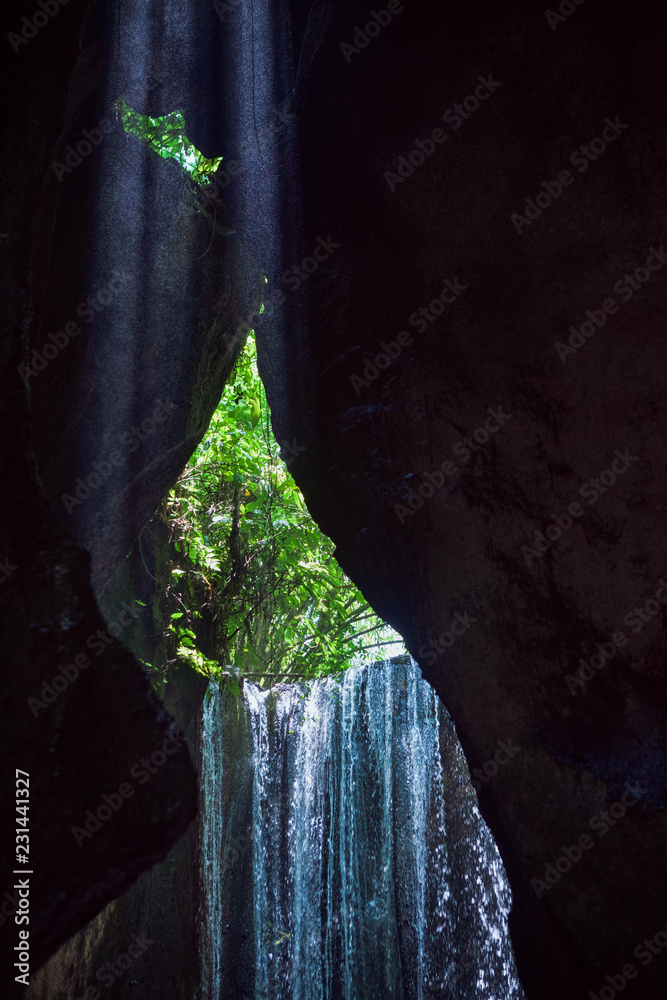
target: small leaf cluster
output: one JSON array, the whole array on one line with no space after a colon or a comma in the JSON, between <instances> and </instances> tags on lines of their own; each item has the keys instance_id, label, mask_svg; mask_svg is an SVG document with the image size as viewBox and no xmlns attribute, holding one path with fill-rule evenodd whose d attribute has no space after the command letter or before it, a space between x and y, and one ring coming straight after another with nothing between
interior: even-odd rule
<instances>
[{"instance_id":1,"label":"small leaf cluster","mask_svg":"<svg viewBox=\"0 0 667 1000\"><path fill-rule=\"evenodd\" d=\"M140 114L130 108L120 97L118 103L124 130L129 134L134 135L145 141L157 154L166 159L175 159L194 181L199 184L205 184L209 178L218 169L223 157L211 159L206 157L194 147L185 134L185 125L182 111L176 111L161 117L152 117Z\"/></svg>"}]
</instances>

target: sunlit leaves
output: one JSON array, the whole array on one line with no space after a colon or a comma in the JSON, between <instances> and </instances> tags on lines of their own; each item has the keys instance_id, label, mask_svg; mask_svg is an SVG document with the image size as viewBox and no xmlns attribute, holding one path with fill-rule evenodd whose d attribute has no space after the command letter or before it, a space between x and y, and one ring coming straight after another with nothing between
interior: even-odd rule
<instances>
[{"instance_id":1,"label":"sunlit leaves","mask_svg":"<svg viewBox=\"0 0 667 1000\"><path fill-rule=\"evenodd\" d=\"M124 129L129 134L135 135L146 142L157 154L166 159L175 159L194 181L201 184L206 183L209 176L215 172L222 161L222 157L210 159L198 151L185 135L185 125L182 111L175 111L165 116L155 118L137 113L119 97L118 104Z\"/></svg>"},{"instance_id":2,"label":"sunlit leaves","mask_svg":"<svg viewBox=\"0 0 667 1000\"><path fill-rule=\"evenodd\" d=\"M296 672L313 678L344 669L357 656L387 637L387 628L374 614L333 557L334 546L311 519L300 492L281 458L271 431L265 393L257 372L254 337L252 333L206 434L165 505L181 565L199 573L210 594L209 609L215 614L217 651L222 664L229 663L262 676ZM197 609L187 611L194 623L194 633L178 618L172 622L178 633L180 650L189 650L188 659L194 664ZM175 571L172 576L175 591L180 585ZM210 675L211 667L208 660L203 671Z\"/></svg>"}]
</instances>

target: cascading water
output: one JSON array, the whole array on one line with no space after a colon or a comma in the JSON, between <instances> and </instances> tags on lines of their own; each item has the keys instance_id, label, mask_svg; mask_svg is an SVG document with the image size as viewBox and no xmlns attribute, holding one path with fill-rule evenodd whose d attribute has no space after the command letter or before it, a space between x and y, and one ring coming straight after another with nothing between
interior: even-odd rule
<instances>
[{"instance_id":1,"label":"cascading water","mask_svg":"<svg viewBox=\"0 0 667 1000\"><path fill-rule=\"evenodd\" d=\"M507 930L510 892L497 850L480 813L449 715L414 663L405 659L347 670L341 681L331 679L264 690L246 680L240 697L234 679L210 686L204 710L202 750L203 783L203 859L202 1000L428 1000L444 996L459 1000L523 1000Z\"/></svg>"}]
</instances>

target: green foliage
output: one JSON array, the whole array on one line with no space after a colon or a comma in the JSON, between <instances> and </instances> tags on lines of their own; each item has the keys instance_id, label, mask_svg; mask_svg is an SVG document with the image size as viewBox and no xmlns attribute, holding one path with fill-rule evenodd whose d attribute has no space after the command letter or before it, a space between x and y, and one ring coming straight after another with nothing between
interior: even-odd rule
<instances>
[{"instance_id":1,"label":"green foliage","mask_svg":"<svg viewBox=\"0 0 667 1000\"><path fill-rule=\"evenodd\" d=\"M202 155L186 137L184 120L182 111L175 111L166 116L153 118L133 111L123 100L119 99L119 106L125 131L142 139L157 153L165 159L175 159L194 181L200 184L205 184L209 176L215 172L223 158L209 159Z\"/></svg>"},{"instance_id":2,"label":"green foliage","mask_svg":"<svg viewBox=\"0 0 667 1000\"><path fill-rule=\"evenodd\" d=\"M165 508L177 557L169 590L176 608L172 615L172 637L178 644L178 654L208 675L215 675L217 665L211 655L258 678L276 674L312 678L341 671L373 647L401 640L375 614L337 564L332 541L323 535L309 514L300 491L279 456L270 426L270 417L263 387L257 371L254 337L252 333L205 436L168 499ZM214 625L209 631L208 658L199 650L197 640L207 616Z\"/></svg>"}]
</instances>

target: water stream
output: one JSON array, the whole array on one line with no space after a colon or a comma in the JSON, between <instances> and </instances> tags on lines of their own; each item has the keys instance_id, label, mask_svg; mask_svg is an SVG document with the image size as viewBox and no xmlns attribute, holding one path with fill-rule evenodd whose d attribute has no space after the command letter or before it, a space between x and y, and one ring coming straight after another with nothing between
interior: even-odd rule
<instances>
[{"instance_id":1,"label":"water stream","mask_svg":"<svg viewBox=\"0 0 667 1000\"><path fill-rule=\"evenodd\" d=\"M233 693L234 682L210 685L203 719L203 851L202 1000L306 1000L523 1000L508 936L509 888L495 844L479 813L466 766L449 715L413 661L352 668L342 678L263 689L246 681L241 695Z\"/></svg>"}]
</instances>

